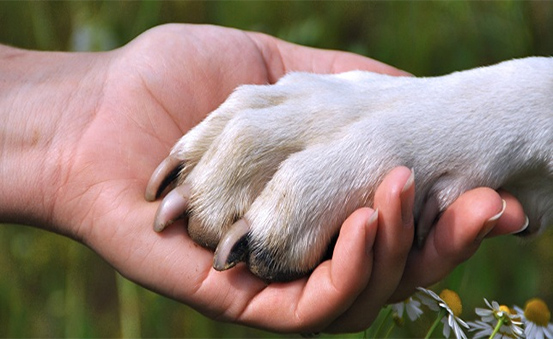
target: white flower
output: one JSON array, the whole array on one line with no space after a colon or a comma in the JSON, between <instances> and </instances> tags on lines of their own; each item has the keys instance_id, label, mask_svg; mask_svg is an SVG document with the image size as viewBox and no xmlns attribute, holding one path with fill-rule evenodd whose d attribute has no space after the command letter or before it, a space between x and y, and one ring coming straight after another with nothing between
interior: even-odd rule
<instances>
[{"instance_id":1,"label":"white flower","mask_svg":"<svg viewBox=\"0 0 553 339\"><path fill-rule=\"evenodd\" d=\"M494 301L490 304L486 298L484 300L488 308L476 308L474 312L482 318L474 322L469 322L470 330L474 331L478 330L474 337L475 339L480 338L488 338L495 332L494 339L511 338L522 338L524 333L521 327L522 324L520 316L515 312L507 307L508 306L500 305Z\"/></svg>"},{"instance_id":2,"label":"white flower","mask_svg":"<svg viewBox=\"0 0 553 339\"><path fill-rule=\"evenodd\" d=\"M515 307L524 322L524 331L527 338L536 339L545 339L543 338L553 339L553 324L550 323L551 318L551 314L547 306L543 300L536 298L527 301L524 311L517 307Z\"/></svg>"},{"instance_id":3,"label":"white flower","mask_svg":"<svg viewBox=\"0 0 553 339\"><path fill-rule=\"evenodd\" d=\"M469 331L479 331L474 334L474 335L473 339L489 338L493 332L495 327L490 324L490 323L479 320L477 320L473 322L467 322L470 327ZM499 338L494 338L494 339L498 339ZM503 339L501 336L500 338Z\"/></svg>"},{"instance_id":4,"label":"white flower","mask_svg":"<svg viewBox=\"0 0 553 339\"><path fill-rule=\"evenodd\" d=\"M432 310L435 311L439 311L441 315L441 321L443 324L443 335L448 339L452 329L457 339L462 338L467 339L466 335L463 331L462 326L468 329L468 325L458 316L462 313L462 306L461 301L457 293L447 289L444 289L439 296L432 291L419 287L418 289L421 293L417 294L420 301Z\"/></svg>"},{"instance_id":5,"label":"white flower","mask_svg":"<svg viewBox=\"0 0 553 339\"><path fill-rule=\"evenodd\" d=\"M398 318L402 319L404 311L405 311L408 317L412 321L414 321L420 317L423 313L421 309L421 303L417 300L413 299L413 297L409 297L409 298L401 302L396 303L391 305L392 309L394 313Z\"/></svg>"}]
</instances>

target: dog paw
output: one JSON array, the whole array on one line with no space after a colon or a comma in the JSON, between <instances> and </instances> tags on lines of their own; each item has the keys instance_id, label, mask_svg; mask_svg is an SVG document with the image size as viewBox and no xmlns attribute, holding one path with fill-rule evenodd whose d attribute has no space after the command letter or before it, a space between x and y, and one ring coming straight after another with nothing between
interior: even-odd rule
<instances>
[{"instance_id":1,"label":"dog paw","mask_svg":"<svg viewBox=\"0 0 553 339\"><path fill-rule=\"evenodd\" d=\"M510 188L522 202L536 231L551 220L553 184L553 110L549 102L552 90L550 75L553 68L551 59L535 58L434 78L398 78L365 72L350 72L337 75L289 74L274 85L240 87L216 110L179 140L170 154L155 171L147 187L146 198L153 201L174 181L174 187L164 198L157 212L154 228L160 231L187 212L189 235L199 244L215 250L214 268L224 270L243 260L253 273L267 280L289 280L309 273L322 259L345 218L359 207L371 205L375 189L389 171L400 164L413 168L416 175L415 217L418 241L422 241L441 212L466 190L481 186Z\"/></svg>"}]
</instances>

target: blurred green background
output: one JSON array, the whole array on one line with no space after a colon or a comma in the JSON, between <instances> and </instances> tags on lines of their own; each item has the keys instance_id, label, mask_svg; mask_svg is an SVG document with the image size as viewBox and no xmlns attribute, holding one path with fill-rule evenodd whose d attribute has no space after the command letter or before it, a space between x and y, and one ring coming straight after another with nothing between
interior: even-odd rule
<instances>
[{"instance_id":1,"label":"blurred green background","mask_svg":"<svg viewBox=\"0 0 553 339\"><path fill-rule=\"evenodd\" d=\"M92 2L0 1L0 43L41 50L107 50L123 45L150 27L167 22L208 23L264 32L290 41L312 46L353 51L375 58L418 75L435 75L523 56L553 54L553 5L552 1L530 2L515 1L473 2L456 1L406 2L241 1L117 2ZM0 337L252 337L279 336L239 326L211 321L185 306L152 293L125 280L93 252L81 245L62 237L31 228L3 224L0 231ZM553 235L549 232L533 242L523 242L511 236L487 241L475 256L456 270L441 285L457 290L464 302L464 319L474 319L473 307L483 306L482 298L495 299L502 303L523 305L528 298L539 295L553 308ZM420 324L393 332L392 336L421 336Z\"/></svg>"}]
</instances>

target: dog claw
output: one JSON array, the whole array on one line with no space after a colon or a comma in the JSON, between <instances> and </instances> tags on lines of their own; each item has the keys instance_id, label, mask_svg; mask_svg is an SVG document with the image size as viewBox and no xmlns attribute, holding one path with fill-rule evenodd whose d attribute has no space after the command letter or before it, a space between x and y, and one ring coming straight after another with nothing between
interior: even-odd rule
<instances>
[{"instance_id":1,"label":"dog claw","mask_svg":"<svg viewBox=\"0 0 553 339\"><path fill-rule=\"evenodd\" d=\"M190 193L190 187L187 185L181 185L172 190L171 190L163 200L158 208L155 218L154 225L154 231L159 232L178 219L186 212L188 205Z\"/></svg>"},{"instance_id":2,"label":"dog claw","mask_svg":"<svg viewBox=\"0 0 553 339\"><path fill-rule=\"evenodd\" d=\"M172 156L166 157L155 170L150 178L149 182L148 182L145 194L145 199L148 201L154 201L162 192L176 177L180 169L182 161Z\"/></svg>"},{"instance_id":3,"label":"dog claw","mask_svg":"<svg viewBox=\"0 0 553 339\"><path fill-rule=\"evenodd\" d=\"M237 263L244 260L248 252L248 234L250 230L249 224L246 219L241 219L234 223L221 239L215 251L213 266L216 270L221 271L234 267Z\"/></svg>"}]
</instances>

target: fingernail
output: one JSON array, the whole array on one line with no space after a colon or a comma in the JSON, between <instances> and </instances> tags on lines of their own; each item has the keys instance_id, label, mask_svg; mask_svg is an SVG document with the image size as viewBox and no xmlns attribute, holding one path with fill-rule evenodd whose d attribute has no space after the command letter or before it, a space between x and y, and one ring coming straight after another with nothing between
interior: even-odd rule
<instances>
[{"instance_id":1,"label":"fingernail","mask_svg":"<svg viewBox=\"0 0 553 339\"><path fill-rule=\"evenodd\" d=\"M482 228L476 238L477 241L481 241L486 235L490 233L497 223L499 219L503 214L506 208L506 201L502 199L502 207L501 211L487 220L485 222Z\"/></svg>"},{"instance_id":2,"label":"fingernail","mask_svg":"<svg viewBox=\"0 0 553 339\"><path fill-rule=\"evenodd\" d=\"M510 234L515 234L520 233L524 231L528 228L529 224L529 219L527 215L525 215L525 223L523 224L521 228L516 231L515 231Z\"/></svg>"},{"instance_id":3,"label":"fingernail","mask_svg":"<svg viewBox=\"0 0 553 339\"><path fill-rule=\"evenodd\" d=\"M402 221L404 226L408 227L413 225L413 218L414 196L414 182L415 184L414 175L414 171L415 170L411 169L411 174L404 186L400 194L401 205Z\"/></svg>"},{"instance_id":4,"label":"fingernail","mask_svg":"<svg viewBox=\"0 0 553 339\"><path fill-rule=\"evenodd\" d=\"M367 220L367 230L366 235L367 233L366 244L366 254L371 256L372 252L374 243L374 235L370 236L368 235L372 233L369 230L370 228L377 227L378 221L379 212L377 208Z\"/></svg>"}]
</instances>

